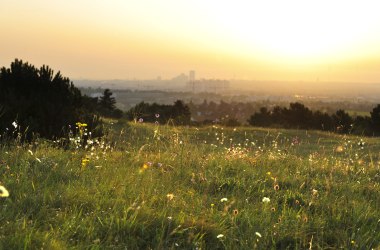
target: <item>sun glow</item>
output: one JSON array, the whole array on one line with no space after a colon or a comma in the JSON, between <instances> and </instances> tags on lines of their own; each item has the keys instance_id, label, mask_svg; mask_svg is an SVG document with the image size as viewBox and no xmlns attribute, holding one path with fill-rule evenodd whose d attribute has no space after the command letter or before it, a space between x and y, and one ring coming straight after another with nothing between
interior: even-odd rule
<instances>
[{"instance_id":1,"label":"sun glow","mask_svg":"<svg viewBox=\"0 0 380 250\"><path fill-rule=\"evenodd\" d=\"M179 73L194 69L205 77L218 78L239 77L253 79L313 79L317 78L347 80L357 79L378 82L380 62L380 16L377 12L380 8L380 0L236 0L232 1L204 0L181 1L167 0L157 0L68 1L21 0L17 1L7 0L0 9L0 22L8 25L0 25L0 33L4 35L0 41L5 49L0 59L0 65L7 65L16 57L38 64L48 64L54 68L58 68L73 78L138 78L173 77Z\"/></svg>"},{"instance_id":2,"label":"sun glow","mask_svg":"<svg viewBox=\"0 0 380 250\"><path fill-rule=\"evenodd\" d=\"M379 41L379 34L372 34L380 29L380 19L376 12L380 8L380 3L373 2L345 1L277 1L271 0L269 1L239 1L229 4L219 3L213 6L218 9L217 13L212 14L213 21L221 27L219 31L227 36L229 40L235 40L231 44L241 44L236 48L245 53L249 51L252 56L258 56L275 60L283 60L294 61L307 59L316 62L340 56L348 57L364 53L370 53L374 47L368 46L370 41L375 40Z\"/></svg>"}]
</instances>

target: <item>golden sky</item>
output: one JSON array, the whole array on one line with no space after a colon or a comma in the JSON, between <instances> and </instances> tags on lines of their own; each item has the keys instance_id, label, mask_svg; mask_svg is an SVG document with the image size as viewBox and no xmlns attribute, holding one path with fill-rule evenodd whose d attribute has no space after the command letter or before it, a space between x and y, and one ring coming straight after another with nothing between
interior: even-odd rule
<instances>
[{"instance_id":1,"label":"golden sky","mask_svg":"<svg viewBox=\"0 0 380 250\"><path fill-rule=\"evenodd\" d=\"M214 78L234 78L264 80L344 81L357 82L380 82L380 1L359 0L355 1L327 0L233 0L227 1L205 0L75 0L2 0L0 8L0 66L8 66L17 57L38 66L45 64L73 79L81 78L92 79L146 79L159 77L169 78L195 69L197 77Z\"/></svg>"}]
</instances>

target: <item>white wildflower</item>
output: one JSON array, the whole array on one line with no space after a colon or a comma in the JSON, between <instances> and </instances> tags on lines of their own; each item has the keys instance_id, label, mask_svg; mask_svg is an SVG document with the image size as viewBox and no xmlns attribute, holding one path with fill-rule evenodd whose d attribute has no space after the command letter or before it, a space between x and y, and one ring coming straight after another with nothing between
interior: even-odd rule
<instances>
[{"instance_id":1,"label":"white wildflower","mask_svg":"<svg viewBox=\"0 0 380 250\"><path fill-rule=\"evenodd\" d=\"M265 196L262 200L262 202L267 203L271 202L270 201L270 198L266 197Z\"/></svg>"},{"instance_id":2,"label":"white wildflower","mask_svg":"<svg viewBox=\"0 0 380 250\"><path fill-rule=\"evenodd\" d=\"M220 234L216 236L218 237L216 238L220 239L224 237L224 235L222 234Z\"/></svg>"},{"instance_id":3,"label":"white wildflower","mask_svg":"<svg viewBox=\"0 0 380 250\"><path fill-rule=\"evenodd\" d=\"M227 202L229 200L227 198L223 198L219 201L222 202Z\"/></svg>"}]
</instances>

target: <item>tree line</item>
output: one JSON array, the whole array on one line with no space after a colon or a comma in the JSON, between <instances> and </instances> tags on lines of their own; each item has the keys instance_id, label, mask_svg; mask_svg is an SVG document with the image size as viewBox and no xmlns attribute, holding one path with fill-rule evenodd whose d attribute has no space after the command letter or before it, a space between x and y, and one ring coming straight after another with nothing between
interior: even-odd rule
<instances>
[{"instance_id":1,"label":"tree line","mask_svg":"<svg viewBox=\"0 0 380 250\"><path fill-rule=\"evenodd\" d=\"M173 105L163 105L155 103L151 104L143 102L140 103L126 112L126 116L129 120L137 122L137 121L142 122L151 122L166 123L170 122L177 125L189 125L191 121L191 114L188 106L184 104L181 100L177 100Z\"/></svg>"},{"instance_id":2,"label":"tree line","mask_svg":"<svg viewBox=\"0 0 380 250\"><path fill-rule=\"evenodd\" d=\"M348 133L366 135L380 135L380 105L377 105L370 113L370 117L364 116L351 117L348 113L341 109L337 110L334 114L331 115L327 113L319 111L312 111L300 103L296 102L294 103L290 103L289 107L284 107L276 106L270 110L265 107L262 107L259 112L255 112L248 121L249 124L253 126L270 127L276 127L296 129L312 129L325 131L329 131L346 134Z\"/></svg>"}]
</instances>

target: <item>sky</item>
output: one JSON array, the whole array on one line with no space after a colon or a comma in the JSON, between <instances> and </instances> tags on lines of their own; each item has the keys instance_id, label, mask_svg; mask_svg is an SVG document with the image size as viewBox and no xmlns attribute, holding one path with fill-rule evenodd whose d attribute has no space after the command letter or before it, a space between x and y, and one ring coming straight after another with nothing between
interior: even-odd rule
<instances>
[{"instance_id":1,"label":"sky","mask_svg":"<svg viewBox=\"0 0 380 250\"><path fill-rule=\"evenodd\" d=\"M0 8L0 66L8 67L15 58L22 59L36 66L47 65L71 79L154 79L158 77L168 79L195 69L197 78L212 78L258 80L370 82L380 83L380 16L377 12L380 8L380 1L361 0L356 1L326 0L235 0L231 1L203 0L71 0L2 0Z\"/></svg>"}]
</instances>

